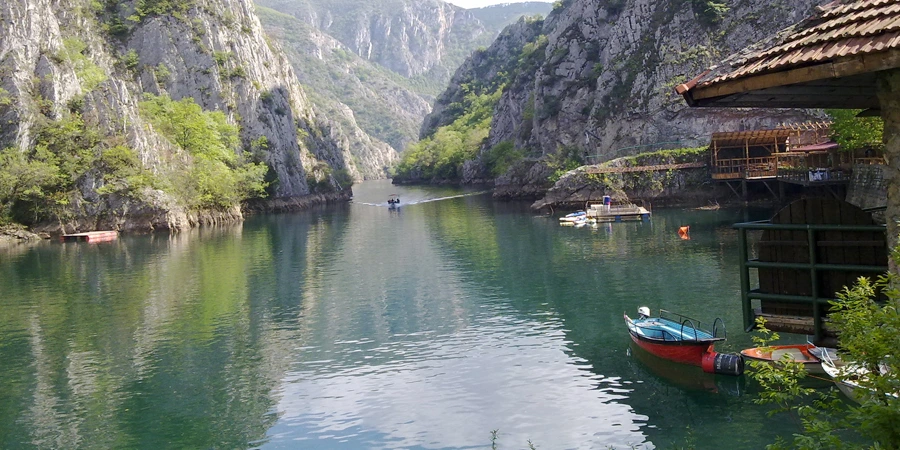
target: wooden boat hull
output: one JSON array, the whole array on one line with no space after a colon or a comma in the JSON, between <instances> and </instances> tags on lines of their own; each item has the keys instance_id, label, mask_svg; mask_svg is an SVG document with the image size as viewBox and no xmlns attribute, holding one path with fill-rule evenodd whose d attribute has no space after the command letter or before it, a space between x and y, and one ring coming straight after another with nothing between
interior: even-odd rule
<instances>
[{"instance_id":1,"label":"wooden boat hull","mask_svg":"<svg viewBox=\"0 0 900 450\"><path fill-rule=\"evenodd\" d=\"M741 355L747 360L766 362L770 364L776 361L780 361L786 355L790 356L792 361L802 364L808 374L815 375L825 375L826 373L822 366L820 360L810 353L810 349L815 348L812 344L799 344L795 345L782 345L772 346L773 351L769 353L762 352L759 347L742 350Z\"/></svg>"}]
</instances>

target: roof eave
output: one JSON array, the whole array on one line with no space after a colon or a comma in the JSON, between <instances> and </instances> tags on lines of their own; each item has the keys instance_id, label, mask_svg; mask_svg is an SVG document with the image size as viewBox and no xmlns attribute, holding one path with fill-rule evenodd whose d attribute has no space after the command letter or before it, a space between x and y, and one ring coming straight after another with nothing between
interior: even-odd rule
<instances>
[{"instance_id":1,"label":"roof eave","mask_svg":"<svg viewBox=\"0 0 900 450\"><path fill-rule=\"evenodd\" d=\"M892 49L885 51L851 56L802 67L787 68L773 72L757 74L703 84L697 81L706 73L689 82L676 87L676 92L682 95L690 107L718 106L716 100L739 94L815 81L841 78L892 69L900 67L900 49ZM744 105L739 102L730 102L731 107L754 106L760 105ZM806 105L804 107L834 107L822 104L824 106Z\"/></svg>"}]
</instances>

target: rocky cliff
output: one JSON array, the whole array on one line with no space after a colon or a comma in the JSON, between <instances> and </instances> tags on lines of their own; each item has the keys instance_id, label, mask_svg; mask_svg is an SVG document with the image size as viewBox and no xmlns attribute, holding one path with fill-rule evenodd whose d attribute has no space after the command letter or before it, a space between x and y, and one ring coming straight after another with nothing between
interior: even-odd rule
<instances>
[{"instance_id":1,"label":"rocky cliff","mask_svg":"<svg viewBox=\"0 0 900 450\"><path fill-rule=\"evenodd\" d=\"M398 156L398 152L415 138L423 116L430 112L430 104L420 95L405 86L401 77L355 54L345 45L333 37L292 16L258 5L257 11L268 34L282 45L301 83L309 89L312 101L326 111L329 117L365 132L371 141L354 145L354 155L363 161L361 170L367 178L384 178Z\"/></svg>"},{"instance_id":2,"label":"rocky cliff","mask_svg":"<svg viewBox=\"0 0 900 450\"><path fill-rule=\"evenodd\" d=\"M340 0L257 0L258 12L268 33L283 45L302 83L313 93L312 100L342 122L350 110L356 124L376 140L389 144L396 151L386 155L373 151L367 152L393 164L400 152L417 139L423 117L429 113L435 96L447 86L452 72L475 50L489 44L505 25L523 15L533 15L549 12L550 4L536 2L496 5L490 7L466 10L438 0L419 1L407 0L376 0L364 2Z\"/></svg>"},{"instance_id":3,"label":"rocky cliff","mask_svg":"<svg viewBox=\"0 0 900 450\"><path fill-rule=\"evenodd\" d=\"M101 159L107 149L122 147L136 152L142 172L174 179L181 168L204 159L187 153L148 119L138 108L147 95L167 96L173 100L191 99L204 110L222 112L227 123L240 129L236 155L222 157L225 162L246 157L266 166L270 199L288 199L333 192L321 198L347 196L334 174L360 178L350 150L350 137L342 125L319 115L297 83L295 74L280 49L265 37L252 5L248 0L170 1L9 0L0 4L0 89L6 101L0 103L0 149L10 147L33 159L43 145L40 130L70 117L98 136L88 147L71 149L92 162L75 178L73 188L59 199L66 205L56 217L59 227L85 229L103 227L126 229L183 228L217 215L227 219L240 218L240 210L220 205L211 216L209 209L191 206L161 182L123 196L104 188Z\"/></svg>"},{"instance_id":4,"label":"rocky cliff","mask_svg":"<svg viewBox=\"0 0 900 450\"><path fill-rule=\"evenodd\" d=\"M543 158L574 149L582 160L596 163L659 148L660 143L678 142L682 148L707 144L713 131L732 131L776 126L781 123L807 120L818 112L791 110L723 110L688 108L672 89L676 84L688 80L726 56L808 16L819 0L780 1L724 0L718 3L707 0L621 0L599 3L592 0L565 0L545 19L538 37L520 34L519 49L541 44L541 61L533 71L518 74L506 87L495 107L491 131L485 149L510 141L528 157ZM491 65L509 56L513 42L497 42L484 54L475 55L460 68L447 91L438 98L433 115L426 120L420 135L431 136L439 125L452 122L460 113L449 108L461 86L487 82L484 78L497 76ZM534 183L540 180L518 180L514 183Z\"/></svg>"},{"instance_id":5,"label":"rocky cliff","mask_svg":"<svg viewBox=\"0 0 900 450\"><path fill-rule=\"evenodd\" d=\"M396 161L400 152L417 139L422 118L430 112L434 95L446 86L451 72L475 49L488 43L507 23L521 16L550 12L550 4L537 2L495 5L490 7L465 10L438 0L424 3L416 1L339 2L316 0L257 0L257 12L268 35L282 45L302 84L309 88L311 100L332 118L350 129L365 133L350 133L354 157L361 162L360 172L367 178L383 178Z\"/></svg>"},{"instance_id":6,"label":"rocky cliff","mask_svg":"<svg viewBox=\"0 0 900 450\"><path fill-rule=\"evenodd\" d=\"M290 14L337 39L358 55L407 78L420 77L424 79L441 80L445 82L470 51L480 45L488 45L494 36L471 12L439 0L376 0L361 2L354 0L261 0L260 4Z\"/></svg>"}]
</instances>

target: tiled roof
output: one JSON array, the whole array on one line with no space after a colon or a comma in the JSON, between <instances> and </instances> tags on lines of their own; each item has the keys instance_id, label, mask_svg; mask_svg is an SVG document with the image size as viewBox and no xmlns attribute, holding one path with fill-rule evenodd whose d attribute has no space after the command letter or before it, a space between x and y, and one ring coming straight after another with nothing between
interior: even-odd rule
<instances>
[{"instance_id":1,"label":"tiled roof","mask_svg":"<svg viewBox=\"0 0 900 450\"><path fill-rule=\"evenodd\" d=\"M837 0L819 7L816 15L783 31L771 41L758 44L728 59L721 65L694 80L688 88L698 87L724 81L819 63L843 57L854 56L900 48L900 0Z\"/></svg>"}]
</instances>

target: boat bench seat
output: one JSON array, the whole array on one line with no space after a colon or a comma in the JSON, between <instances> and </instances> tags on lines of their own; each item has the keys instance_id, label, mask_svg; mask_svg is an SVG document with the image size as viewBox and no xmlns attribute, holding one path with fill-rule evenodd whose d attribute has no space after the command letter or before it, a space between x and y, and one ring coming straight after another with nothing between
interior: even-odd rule
<instances>
[{"instance_id":1,"label":"boat bench seat","mask_svg":"<svg viewBox=\"0 0 900 450\"><path fill-rule=\"evenodd\" d=\"M789 355L793 361L808 361L809 359L801 350L794 348L790 348L788 349L777 349L772 352L772 360L775 361L782 360L785 355Z\"/></svg>"}]
</instances>

